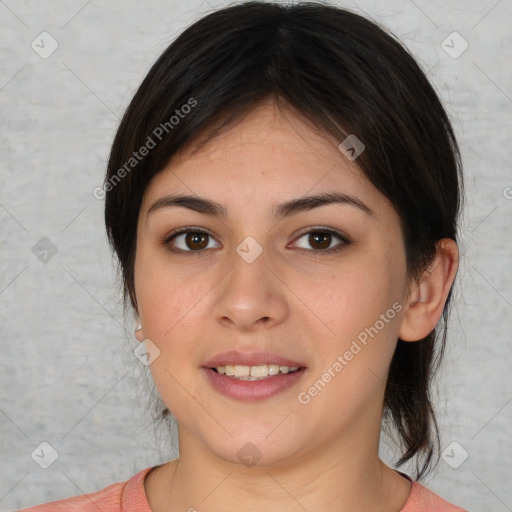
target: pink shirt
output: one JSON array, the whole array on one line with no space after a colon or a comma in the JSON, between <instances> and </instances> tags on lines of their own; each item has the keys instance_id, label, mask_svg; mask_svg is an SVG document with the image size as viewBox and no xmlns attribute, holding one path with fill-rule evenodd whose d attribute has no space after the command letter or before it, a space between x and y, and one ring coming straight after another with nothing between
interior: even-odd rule
<instances>
[{"instance_id":1,"label":"pink shirt","mask_svg":"<svg viewBox=\"0 0 512 512\"><path fill-rule=\"evenodd\" d=\"M61 500L21 510L17 512L96 512L100 511L111 512L152 512L149 506L144 489L144 479L146 475L153 467L149 467L139 472L127 481L113 484L97 492ZM408 478L412 483L411 493L401 512L468 512L461 508L449 503L422 485Z\"/></svg>"}]
</instances>

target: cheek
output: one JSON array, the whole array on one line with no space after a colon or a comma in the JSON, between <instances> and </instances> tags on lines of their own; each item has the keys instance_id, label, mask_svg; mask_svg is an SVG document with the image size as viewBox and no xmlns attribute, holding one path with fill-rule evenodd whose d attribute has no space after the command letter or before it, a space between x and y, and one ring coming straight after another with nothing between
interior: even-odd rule
<instances>
[{"instance_id":1,"label":"cheek","mask_svg":"<svg viewBox=\"0 0 512 512\"><path fill-rule=\"evenodd\" d=\"M318 311L318 315L330 329L331 335L340 340L352 339L365 329L371 326L401 298L402 279L397 271L398 265L388 264L385 257L367 259L359 257L356 261L331 273L320 281L312 282L304 287L301 297L307 297L314 310ZM391 312L391 317L397 316Z\"/></svg>"},{"instance_id":2,"label":"cheek","mask_svg":"<svg viewBox=\"0 0 512 512\"><path fill-rule=\"evenodd\" d=\"M325 281L322 286L317 286L316 302L318 306L323 305L321 312L322 318L332 331L327 336L323 335L315 350L318 359L311 372L311 376L303 390L302 399L310 399L318 410L328 410L342 422L365 410L368 405L378 403L384 391L388 368L396 345L398 327L398 314L400 307L396 273L391 266L387 268L380 263L368 265L360 258L358 265L351 266L350 271L334 273L331 279Z\"/></svg>"},{"instance_id":3,"label":"cheek","mask_svg":"<svg viewBox=\"0 0 512 512\"><path fill-rule=\"evenodd\" d=\"M206 284L201 284L186 272L170 271L168 262L158 252L142 246L138 251L135 267L135 286L140 315L144 329L144 336L149 339L158 347L159 355L149 367L156 387L164 402L178 421L186 422L188 416L193 417L201 411L195 411L189 393L185 390L193 390L197 384L192 378L191 372L186 370L189 364L195 364L195 348L197 344L199 320L195 316L199 310L200 299L207 292L202 290Z\"/></svg>"},{"instance_id":4,"label":"cheek","mask_svg":"<svg viewBox=\"0 0 512 512\"><path fill-rule=\"evenodd\" d=\"M200 280L194 278L193 265L175 266L169 265L169 258L164 251L152 248L149 243L145 244L143 240L137 250L137 255L135 265L135 287L140 316L143 322L145 335L159 344L176 332L184 320L193 315L194 309L201 297L205 295L211 286L205 279Z\"/></svg>"},{"instance_id":5,"label":"cheek","mask_svg":"<svg viewBox=\"0 0 512 512\"><path fill-rule=\"evenodd\" d=\"M396 345L398 326L403 279L400 254L388 255L382 251L370 257L360 256L349 265L333 274L319 286L316 301L319 307L323 304L321 311L322 318L332 331L317 348L320 357L318 366L314 368L312 380L331 378L325 372L337 375L329 382L330 392L326 393L324 398L328 403L337 404L342 396L348 408L355 407L360 399L362 405L371 399L373 395L383 389L386 379L388 367Z\"/></svg>"}]
</instances>

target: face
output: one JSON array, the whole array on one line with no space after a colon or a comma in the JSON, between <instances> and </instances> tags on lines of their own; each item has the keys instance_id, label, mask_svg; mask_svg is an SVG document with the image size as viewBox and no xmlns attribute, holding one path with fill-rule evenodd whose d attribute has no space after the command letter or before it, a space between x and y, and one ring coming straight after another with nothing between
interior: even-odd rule
<instances>
[{"instance_id":1,"label":"face","mask_svg":"<svg viewBox=\"0 0 512 512\"><path fill-rule=\"evenodd\" d=\"M405 251L399 217L387 199L367 180L354 162L348 161L338 149L339 141L324 136L287 110L284 116L273 103L263 103L236 126L212 140L194 155L186 149L152 180L144 195L139 216L135 268L135 290L145 343L159 354L150 367L156 385L165 403L179 423L180 449L202 450L228 461L241 464L247 455L262 464L284 463L346 443L367 445L369 437L377 443L387 371L396 343L407 286ZM303 200L327 194L337 194L337 202ZM258 380L240 380L221 372L266 377ZM286 374L286 365L300 368L297 372ZM176 200L177 196L192 196L196 201Z\"/></svg>"}]
</instances>

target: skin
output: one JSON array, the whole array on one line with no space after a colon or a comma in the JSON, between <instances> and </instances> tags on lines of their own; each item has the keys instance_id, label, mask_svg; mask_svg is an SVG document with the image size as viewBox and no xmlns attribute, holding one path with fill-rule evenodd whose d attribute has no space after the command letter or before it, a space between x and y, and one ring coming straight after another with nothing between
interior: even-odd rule
<instances>
[{"instance_id":1,"label":"skin","mask_svg":"<svg viewBox=\"0 0 512 512\"><path fill-rule=\"evenodd\" d=\"M174 158L166 168L152 180L144 194L138 221L135 269L135 291L142 328L136 335L139 340L149 339L161 352L150 367L157 389L178 422L180 457L151 471L144 482L148 501L153 512L241 510L254 511L400 511L410 495L410 483L377 458L386 373L399 336L406 341L420 340L437 325L457 269L458 255L454 241L440 240L437 259L419 283L410 283L406 272L405 249L398 215L390 203L364 176L355 162L348 161L337 148L339 142L322 134L299 117L269 101L258 106L246 118L193 154L191 145ZM244 402L225 397L211 387L200 366L217 353L236 349L270 351L301 362L308 368L299 382L290 389L258 402ZM307 405L299 402L298 393L311 387L364 330L374 324L396 302L403 308ZM371 208L371 215L349 204L329 204L276 221L271 217L274 205L307 195L336 191L355 197ZM162 196L181 193L208 198L224 205L229 213L225 220L177 206L147 211ZM172 230L187 226L212 230L206 250L192 252L183 235L168 243L191 252L177 256L162 241ZM337 253L313 255L313 249L322 249L300 231L317 231L320 226L343 232L352 241ZM253 237L264 251L253 263L247 263L235 250L247 236ZM244 466L236 453L250 441L262 455L256 466ZM335 235L324 244L331 248L342 243Z\"/></svg>"}]
</instances>

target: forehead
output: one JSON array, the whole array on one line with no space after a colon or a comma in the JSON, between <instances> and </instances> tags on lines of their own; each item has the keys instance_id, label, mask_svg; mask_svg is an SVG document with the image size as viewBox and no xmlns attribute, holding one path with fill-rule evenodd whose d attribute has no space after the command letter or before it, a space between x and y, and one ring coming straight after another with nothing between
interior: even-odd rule
<instances>
[{"instance_id":1,"label":"forehead","mask_svg":"<svg viewBox=\"0 0 512 512\"><path fill-rule=\"evenodd\" d=\"M212 197L224 203L238 201L239 205L274 203L303 196L309 193L337 191L347 194L366 197L367 202L386 202L385 198L372 185L355 162L348 161L338 149L339 142L333 137L323 133L291 109L281 108L272 101L266 101L255 108L245 117L208 141L198 149L191 143L174 157L162 172L155 176L149 185L144 196L143 209L149 207L150 203L166 193L183 193Z\"/></svg>"},{"instance_id":2,"label":"forehead","mask_svg":"<svg viewBox=\"0 0 512 512\"><path fill-rule=\"evenodd\" d=\"M196 151L193 145L184 152L177 155L176 162L197 158L207 158L212 161L229 158L242 159L245 153L250 153L252 159L262 163L268 159L269 152L273 156L286 157L287 161L301 160L310 165L319 164L322 168L327 160L340 160L340 154L337 148L338 143L332 136L320 132L312 123L290 107L278 105L275 101L265 100L248 113L243 119L229 126L218 135L210 139Z\"/></svg>"}]
</instances>

